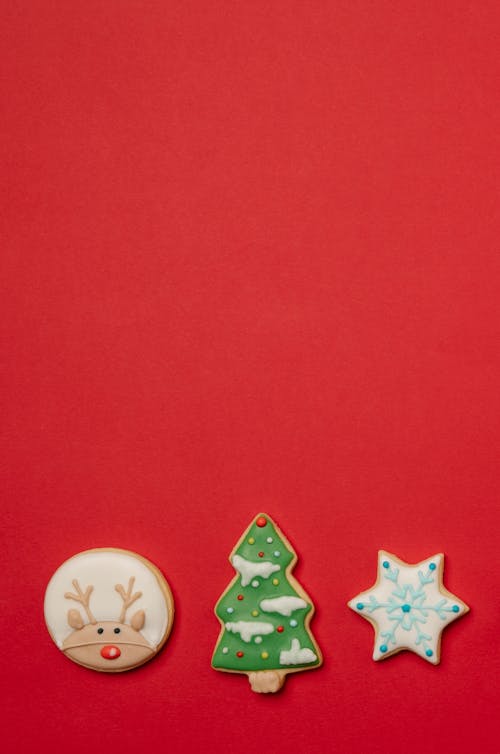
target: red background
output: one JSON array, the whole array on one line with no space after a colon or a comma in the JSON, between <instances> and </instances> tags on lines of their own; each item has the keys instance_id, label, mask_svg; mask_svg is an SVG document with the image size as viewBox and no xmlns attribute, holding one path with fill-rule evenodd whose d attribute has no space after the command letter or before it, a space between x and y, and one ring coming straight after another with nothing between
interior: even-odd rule
<instances>
[{"instance_id":1,"label":"red background","mask_svg":"<svg viewBox=\"0 0 500 754\"><path fill-rule=\"evenodd\" d=\"M2 225L3 484L2 617L4 624L4 752L72 751L248 752L355 753L488 752L497 750L495 703L498 636L499 262L498 233L500 15L497 2L296 2L37 1L1 4L3 216ZM160 657L140 670L118 676L94 674L65 660L44 628L42 606L45 584L62 561L82 549L108 545L130 548L154 560L170 579L178 609L173 635ZM290 677L282 694L269 697L252 694L245 677L212 672L209 659L220 628L211 610L234 573L226 558L254 514L262 509L274 516L301 555L296 574L319 608L311 627L326 656L323 669ZM379 546L413 563L438 551L446 552L445 584L473 609L444 633L442 663L437 669L408 652L378 664L371 660L373 628L345 607L346 600L374 583Z\"/></svg>"}]
</instances>

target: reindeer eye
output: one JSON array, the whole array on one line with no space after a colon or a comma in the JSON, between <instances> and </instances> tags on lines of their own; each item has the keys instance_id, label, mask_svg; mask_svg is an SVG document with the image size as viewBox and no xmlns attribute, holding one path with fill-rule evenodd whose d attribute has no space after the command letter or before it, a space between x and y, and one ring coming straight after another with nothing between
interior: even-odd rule
<instances>
[{"instance_id":1,"label":"reindeer eye","mask_svg":"<svg viewBox=\"0 0 500 754\"><path fill-rule=\"evenodd\" d=\"M121 631L121 629L119 628L115 628L114 631L115 634L119 634Z\"/></svg>"},{"instance_id":2,"label":"reindeer eye","mask_svg":"<svg viewBox=\"0 0 500 754\"><path fill-rule=\"evenodd\" d=\"M100 626L97 630L98 635L99 634L102 634L104 631L105 630L101 627Z\"/></svg>"}]
</instances>

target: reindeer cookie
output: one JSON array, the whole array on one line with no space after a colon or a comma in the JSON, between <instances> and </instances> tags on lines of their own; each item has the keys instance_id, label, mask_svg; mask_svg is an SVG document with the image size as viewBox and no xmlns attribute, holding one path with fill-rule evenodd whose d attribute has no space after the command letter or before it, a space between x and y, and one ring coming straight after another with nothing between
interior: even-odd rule
<instances>
[{"instance_id":1,"label":"reindeer cookie","mask_svg":"<svg viewBox=\"0 0 500 754\"><path fill-rule=\"evenodd\" d=\"M172 628L174 613L173 599L168 583L158 569L146 559L130 551L107 548L84 551L64 562L53 575L46 590L44 608L46 624L52 639L68 658L85 667L104 672L119 672L138 667L154 657L163 646Z\"/></svg>"}]
</instances>

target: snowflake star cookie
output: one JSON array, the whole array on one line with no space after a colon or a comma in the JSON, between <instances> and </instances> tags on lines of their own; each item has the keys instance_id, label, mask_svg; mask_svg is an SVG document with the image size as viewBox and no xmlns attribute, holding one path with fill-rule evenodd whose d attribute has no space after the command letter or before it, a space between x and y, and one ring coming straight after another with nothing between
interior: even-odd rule
<instances>
[{"instance_id":1,"label":"snowflake star cookie","mask_svg":"<svg viewBox=\"0 0 500 754\"><path fill-rule=\"evenodd\" d=\"M378 551L378 578L376 584L369 590L358 595L347 603L349 607L373 623L376 632L373 659L379 660L406 649L414 652L429 662L437 665L440 660L441 632L449 624L469 611L468 606L444 588L442 579L443 575L444 555L438 554L415 565L407 564L390 553Z\"/></svg>"},{"instance_id":2,"label":"snowflake star cookie","mask_svg":"<svg viewBox=\"0 0 500 754\"><path fill-rule=\"evenodd\" d=\"M215 612L222 626L212 661L212 667L217 670L247 674L253 691L261 693L277 692L282 686L287 674L317 667L322 663L321 653L309 629L309 624L314 612L312 601L291 574L297 558L291 546L269 516L260 513L253 521L232 552L230 560L237 574L216 605Z\"/></svg>"},{"instance_id":3,"label":"snowflake star cookie","mask_svg":"<svg viewBox=\"0 0 500 754\"><path fill-rule=\"evenodd\" d=\"M134 668L155 657L167 639L173 624L174 607L170 588L160 571L149 561L133 552L110 547L82 552L72 557L60 566L51 578L46 591L44 607L46 624L52 639L65 655L76 663L97 671L116 673Z\"/></svg>"}]
</instances>

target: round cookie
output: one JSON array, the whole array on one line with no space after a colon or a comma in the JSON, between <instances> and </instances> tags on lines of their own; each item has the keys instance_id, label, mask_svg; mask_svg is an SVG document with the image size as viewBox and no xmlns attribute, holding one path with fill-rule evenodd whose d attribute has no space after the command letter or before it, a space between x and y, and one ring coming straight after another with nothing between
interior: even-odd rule
<instances>
[{"instance_id":1,"label":"round cookie","mask_svg":"<svg viewBox=\"0 0 500 754\"><path fill-rule=\"evenodd\" d=\"M155 656L166 642L172 627L174 615L173 597L168 583L158 568L145 558L130 551L113 548L99 548L78 553L63 563L53 575L46 589L44 608L46 625L54 642L69 659L87 668L103 672L121 672L140 666Z\"/></svg>"}]
</instances>

